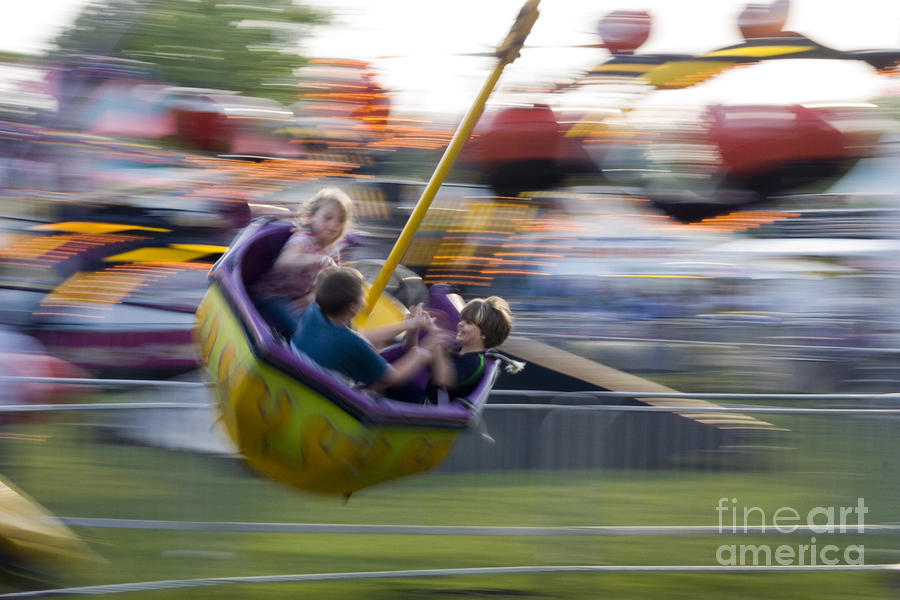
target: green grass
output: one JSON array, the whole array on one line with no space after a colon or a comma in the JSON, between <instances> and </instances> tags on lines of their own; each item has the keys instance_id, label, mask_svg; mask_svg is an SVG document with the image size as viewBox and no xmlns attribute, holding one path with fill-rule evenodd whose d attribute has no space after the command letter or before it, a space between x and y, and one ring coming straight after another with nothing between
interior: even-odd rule
<instances>
[{"instance_id":1,"label":"green grass","mask_svg":"<svg viewBox=\"0 0 900 600\"><path fill-rule=\"evenodd\" d=\"M520 471L457 473L435 472L364 490L348 500L308 495L256 476L232 459L102 441L93 425L62 422L15 427L15 432L33 434L34 440L0 439L0 472L55 514L64 516L178 520L430 525L563 526L592 525L717 525L717 499L737 497L739 507L759 506L769 515L784 505L803 513L816 506L854 505L858 496L866 499L866 523L898 522L897 424L889 420L778 416L767 419L790 430L764 458L746 457L752 468L737 469L676 467L644 470ZM805 544L808 535L751 537L545 536L538 537L227 533L79 528L76 532L109 564L58 573L52 584L68 586L157 580L287 574L535 565L713 565L720 544ZM591 574L530 574L241 585L139 593L141 598L286 598L301 595L318 598L441 598L457 596L563 598L702 598L894 597L900 581L880 573L635 574L599 573ZM821 536L818 544L865 544L867 564L899 562L900 540L891 535ZM0 593L18 588L0 581Z\"/></svg>"}]
</instances>

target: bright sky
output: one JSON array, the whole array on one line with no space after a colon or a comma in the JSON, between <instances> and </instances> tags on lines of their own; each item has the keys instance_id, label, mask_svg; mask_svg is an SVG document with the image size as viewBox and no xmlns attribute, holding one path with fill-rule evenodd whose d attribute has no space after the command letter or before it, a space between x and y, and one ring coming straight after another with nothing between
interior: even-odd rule
<instances>
[{"instance_id":1,"label":"bright sky","mask_svg":"<svg viewBox=\"0 0 900 600\"><path fill-rule=\"evenodd\" d=\"M433 0L309 0L314 4L333 8L337 19L328 30L323 29L308 47L320 55L362 57L395 56L377 61L387 88L406 92L397 99L436 109L465 108L475 96L493 65L492 59L457 55L492 50L508 31L524 0L456 0L450 3ZM601 49L559 47L597 43L596 24L602 16L616 9L648 10L654 19L651 36L641 51L700 53L742 41L737 25L737 16L749 2L740 0L540 0L540 14L520 58L506 69L500 83L565 81L604 60L608 55ZM792 0L787 28L799 31L826 45L841 49L900 48L900 2L893 0ZM808 85L819 85L820 75L811 69L807 74ZM840 65L850 78L860 65ZM749 85L747 93L771 92ZM851 89L859 79L847 80Z\"/></svg>"},{"instance_id":2,"label":"bright sky","mask_svg":"<svg viewBox=\"0 0 900 600\"><path fill-rule=\"evenodd\" d=\"M456 0L448 2L433 0L306 0L308 4L323 6L335 12L334 24L316 31L305 47L305 52L320 56L366 58L392 56L377 60L386 87L401 93L406 100L434 108L459 107L460 99L474 97L491 65L488 58L457 56L461 53L489 51L504 37L524 0ZM533 46L554 46L596 43L595 26L600 17L615 9L649 10L653 17L653 31L643 51L698 52L740 42L735 17L748 2L741 0L541 0L541 15L527 43ZM824 44L843 49L900 48L900 1L888 0L793 0L787 27L803 33ZM0 27L0 50L38 51L46 40L72 21L87 0L28 0L24 2L5 2ZM505 82L564 80L603 60L604 51L593 49L529 48L504 74Z\"/></svg>"},{"instance_id":3,"label":"bright sky","mask_svg":"<svg viewBox=\"0 0 900 600\"><path fill-rule=\"evenodd\" d=\"M86 0L29 0L17 2L4 2L0 22L0 50L24 52L39 52L45 45L45 41L55 35L62 28L72 23L83 5L87 4Z\"/></svg>"}]
</instances>

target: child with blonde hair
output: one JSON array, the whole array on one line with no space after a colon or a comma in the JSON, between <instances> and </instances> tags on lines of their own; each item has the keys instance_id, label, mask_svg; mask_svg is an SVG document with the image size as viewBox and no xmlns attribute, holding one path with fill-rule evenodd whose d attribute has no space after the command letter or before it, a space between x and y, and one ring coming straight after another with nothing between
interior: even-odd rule
<instances>
[{"instance_id":1,"label":"child with blonde hair","mask_svg":"<svg viewBox=\"0 0 900 600\"><path fill-rule=\"evenodd\" d=\"M251 288L250 292L257 310L283 335L288 338L293 334L301 314L314 300L316 279L323 270L335 268L340 265L340 253L343 239L349 225L352 213L352 201L346 193L336 187L326 187L298 206L295 231L282 248L274 263Z\"/></svg>"}]
</instances>

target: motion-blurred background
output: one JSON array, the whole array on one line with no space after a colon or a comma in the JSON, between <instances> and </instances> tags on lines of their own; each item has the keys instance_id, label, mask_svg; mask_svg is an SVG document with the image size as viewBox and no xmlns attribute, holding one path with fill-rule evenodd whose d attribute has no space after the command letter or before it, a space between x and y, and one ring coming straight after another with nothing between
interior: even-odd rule
<instances>
[{"instance_id":1,"label":"motion-blurred background","mask_svg":"<svg viewBox=\"0 0 900 600\"><path fill-rule=\"evenodd\" d=\"M103 563L47 567L15 543L4 544L4 591L165 579L519 565L715 565L721 537L630 531L627 537L544 533L425 537L407 532L282 533L191 530L191 523L215 521L490 527L715 526L719 498L765 509L851 506L864 497L871 520L890 535L844 536L835 545L866 544L866 564L897 563L897 404L891 397L900 382L900 238L900 79L900 7L893 2L585 2L548 0L521 56L507 71L406 255L392 291L413 303L430 283L449 283L466 298L494 294L508 298L516 317L516 335L579 359L581 384L538 370L497 384L516 402L565 405L597 402L586 390L661 391L720 394L703 414L500 410L486 413L495 446L472 434L445 468L356 496L346 505L293 492L245 472L216 429L191 338L195 309L206 290L207 270L255 215L290 216L296 204L326 184L342 186L356 202L350 258L376 273L494 60L491 54L517 14L519 2L293 2L289 0L57 0L5 8L0 77L0 364L3 405L194 400L198 408L142 411L1 413L0 474L71 525ZM622 574L516 575L239 586L191 592L213 597L318 593L339 597L454 594L565 597L712 597L892 596L899 580L883 573L814 573L775 575ZM107 379L87 387L30 378ZM752 395L818 394L805 400ZM96 519L133 519L142 529ZM155 591L146 597L180 597L178 591ZM801 534L781 543L811 543Z\"/></svg>"}]
</instances>

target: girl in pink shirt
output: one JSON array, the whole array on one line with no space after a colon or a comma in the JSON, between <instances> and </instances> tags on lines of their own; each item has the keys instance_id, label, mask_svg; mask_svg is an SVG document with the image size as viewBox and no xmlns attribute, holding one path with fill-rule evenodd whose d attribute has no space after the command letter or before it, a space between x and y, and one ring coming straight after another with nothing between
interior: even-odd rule
<instances>
[{"instance_id":1,"label":"girl in pink shirt","mask_svg":"<svg viewBox=\"0 0 900 600\"><path fill-rule=\"evenodd\" d=\"M300 315L313 300L316 278L322 270L339 266L341 245L351 217L352 201L347 194L338 188L328 187L322 189L312 198L298 207L297 227L282 249L272 266L251 287L251 296L257 309L276 329L288 338L293 334Z\"/></svg>"}]
</instances>

